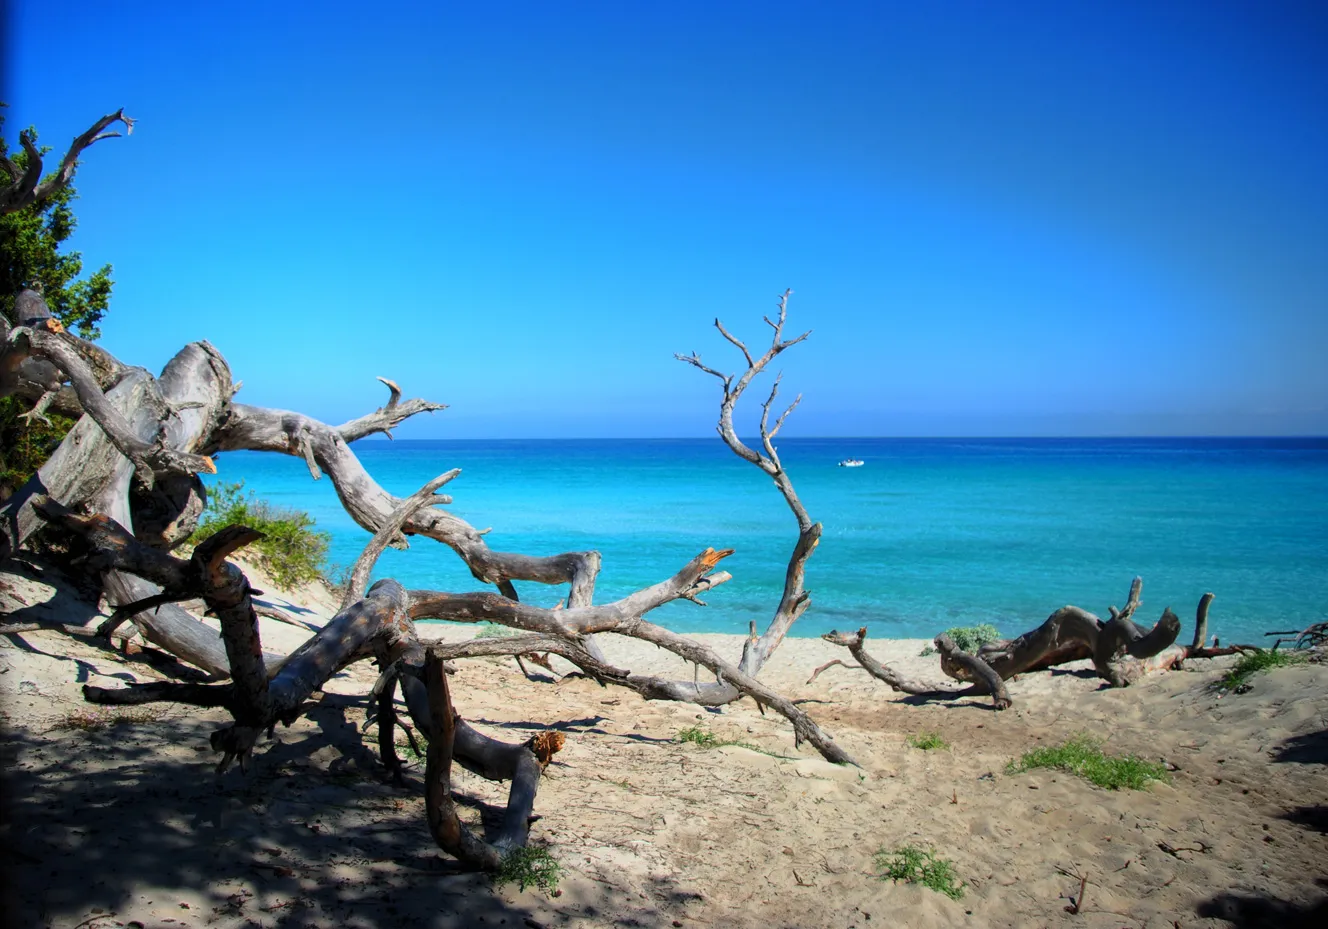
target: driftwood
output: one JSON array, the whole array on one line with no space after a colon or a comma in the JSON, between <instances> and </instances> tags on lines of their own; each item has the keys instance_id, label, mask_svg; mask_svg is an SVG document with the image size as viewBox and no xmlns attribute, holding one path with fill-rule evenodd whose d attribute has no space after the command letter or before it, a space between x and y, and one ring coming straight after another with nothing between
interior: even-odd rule
<instances>
[{"instance_id":1,"label":"driftwood","mask_svg":"<svg viewBox=\"0 0 1328 929\"><path fill-rule=\"evenodd\" d=\"M982 644L974 656L961 651L944 633L935 639L942 671L949 677L972 685L964 690L906 679L868 654L865 649L866 627L851 635L832 631L821 638L849 649L861 669L903 693L942 699L992 693L998 709L1011 704L1003 682L1021 674L1081 660L1092 660L1097 675L1113 686L1127 686L1149 672L1179 668L1185 660L1219 657L1257 649L1253 645L1205 646L1208 612L1215 595L1205 592L1197 608L1195 633L1192 646L1174 646L1181 622L1168 607L1156 625L1145 632L1130 619L1141 604L1143 578L1135 577L1124 608L1110 607L1107 622L1078 607L1068 605L1053 612L1041 626L1016 638ZM854 667L836 659L815 669L808 683L832 666Z\"/></svg>"},{"instance_id":2,"label":"driftwood","mask_svg":"<svg viewBox=\"0 0 1328 929\"><path fill-rule=\"evenodd\" d=\"M526 841L540 774L563 737L549 733L522 746L497 742L477 732L456 715L442 662L481 655L539 656L546 669L555 655L603 684L630 688L645 697L719 706L746 696L788 718L798 744L805 740L832 762L853 761L802 709L755 677L811 600L803 585L805 565L822 533L800 502L773 442L797 400L771 422L779 379L763 405L760 452L737 439L733 408L744 391L775 357L807 336L783 339L789 292L781 297L770 346L758 359L716 320L721 335L741 351L747 365L741 376L726 376L704 365L695 354L684 359L724 382L718 431L730 449L772 477L799 527L779 604L765 633L753 631L737 663L645 619L646 613L682 598L704 606L702 597L731 577L717 566L732 550L707 548L671 577L610 603L593 602L601 555L593 551L537 556L491 550L484 534L437 505L451 502L437 490L460 474L450 470L404 500L385 492L364 469L349 443L376 432L387 433L412 415L444 409L443 404L403 399L400 386L386 379L390 400L378 410L335 427L296 413L239 404L228 364L209 343L186 345L155 379L54 325L39 294L24 292L25 324L0 330L0 391L24 397L39 407L73 411L80 420L36 475L0 507L0 560L32 542L38 533L67 547L71 564L99 582L114 611L95 633L108 638L127 622L148 641L211 676L202 680L163 681L111 689L86 686L88 702L120 705L164 701L226 709L234 721L210 736L220 769L249 765L262 734L300 718L330 676L354 662L372 658L382 670L369 695L369 724L377 724L379 753L387 773L400 782L404 767L395 750L395 731L429 736L426 788L429 827L442 848L475 867L490 868ZM188 559L169 554L195 529L207 494L197 474L215 470L214 455L234 450L272 451L302 458L314 480L327 474L348 514L373 535L346 583L340 612L290 656L264 653L257 616L291 617L253 599L258 593L226 556L259 537L253 530L229 526L199 545ZM406 547L413 536L438 540L462 557L474 576L497 591L451 592L406 589L391 579L368 586L373 567L385 546ZM451 762L512 784L506 823L497 837L487 841L462 829L449 796ZM611 666L596 645L595 634L609 632L649 641L714 674L714 682L670 680ZM529 634L446 645L421 641L414 621L425 618L505 624ZM513 581L570 585L566 602L550 610L520 602ZM220 622L216 632L183 610L182 601L200 601Z\"/></svg>"},{"instance_id":3,"label":"driftwood","mask_svg":"<svg viewBox=\"0 0 1328 929\"><path fill-rule=\"evenodd\" d=\"M934 644L951 666L963 668L975 681L970 687L960 689L945 685L938 685L905 678L893 669L879 662L864 649L867 627L862 627L853 635L832 631L821 637L828 642L846 647L858 662L860 668L897 691L912 695L942 699L991 694L996 710L1008 708L1012 702L1001 678L983 660L960 650L950 637L943 633L937 637ZM845 663L835 660L819 667L812 673L809 683L830 666Z\"/></svg>"}]
</instances>

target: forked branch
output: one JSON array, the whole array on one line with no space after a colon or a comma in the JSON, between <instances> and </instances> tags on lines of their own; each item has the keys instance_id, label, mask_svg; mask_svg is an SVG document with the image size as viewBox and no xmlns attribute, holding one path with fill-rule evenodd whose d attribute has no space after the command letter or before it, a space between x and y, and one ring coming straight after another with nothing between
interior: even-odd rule
<instances>
[{"instance_id":1,"label":"forked branch","mask_svg":"<svg viewBox=\"0 0 1328 929\"><path fill-rule=\"evenodd\" d=\"M126 134L131 134L135 120L125 116L122 109L103 117L74 139L56 171L42 182L43 156L29 130L21 131L19 139L26 155L26 164L21 171L15 161L7 157L0 161L0 166L10 177L10 185L0 190L0 215L15 212L35 203L48 199L72 180L76 170L79 157L83 151L100 140L120 136L119 132L106 130L116 122L124 123Z\"/></svg>"}]
</instances>

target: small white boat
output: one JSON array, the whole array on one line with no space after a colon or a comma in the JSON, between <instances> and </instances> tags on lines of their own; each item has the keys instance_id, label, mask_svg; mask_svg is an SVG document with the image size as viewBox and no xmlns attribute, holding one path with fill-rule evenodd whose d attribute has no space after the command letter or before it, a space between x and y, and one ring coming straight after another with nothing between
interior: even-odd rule
<instances>
[{"instance_id":1,"label":"small white boat","mask_svg":"<svg viewBox=\"0 0 1328 929\"><path fill-rule=\"evenodd\" d=\"M860 467L866 463L860 459L849 458L840 461L837 466L844 467Z\"/></svg>"}]
</instances>

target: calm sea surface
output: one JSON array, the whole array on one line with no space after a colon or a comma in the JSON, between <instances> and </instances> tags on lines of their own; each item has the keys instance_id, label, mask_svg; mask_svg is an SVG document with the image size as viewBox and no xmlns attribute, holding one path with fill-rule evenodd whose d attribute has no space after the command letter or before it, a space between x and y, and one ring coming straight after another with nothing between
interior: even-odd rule
<instances>
[{"instance_id":1,"label":"calm sea surface","mask_svg":"<svg viewBox=\"0 0 1328 929\"><path fill-rule=\"evenodd\" d=\"M780 453L807 508L826 530L807 570L814 603L793 633L806 636L867 624L873 637L929 637L950 626L990 622L1009 635L1031 629L1062 604L1073 603L1102 615L1124 601L1132 576L1144 576L1143 618L1152 623L1168 605L1182 617L1186 642L1201 593L1216 592L1209 628L1227 641L1261 642L1267 630L1297 628L1324 618L1328 596L1328 439L838 439L784 439ZM714 440L363 441L354 448L382 486L403 497L449 467L464 471L449 487L455 512L478 528L494 527L486 541L495 549L545 555L594 547L605 556L595 601L605 602L667 577L707 546L738 550L724 564L735 579L712 592L705 609L686 602L667 605L651 617L679 631L742 632L754 618L763 628L777 602L797 525L770 480ZM312 481L299 459L263 453L227 453L218 459L220 481L238 481L277 504L307 510L332 537L331 560L350 565L369 537L341 509L329 480ZM376 576L394 576L408 586L470 591L480 587L451 550L429 540L414 540L409 552L387 551ZM565 589L518 582L522 599L551 607ZM866 460L862 468L837 467L848 456Z\"/></svg>"}]
</instances>

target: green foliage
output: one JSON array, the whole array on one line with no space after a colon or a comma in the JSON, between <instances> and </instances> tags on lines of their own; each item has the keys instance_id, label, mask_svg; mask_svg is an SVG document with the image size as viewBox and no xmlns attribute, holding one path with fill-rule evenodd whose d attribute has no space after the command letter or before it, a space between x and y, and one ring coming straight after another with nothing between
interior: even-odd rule
<instances>
[{"instance_id":1,"label":"green foliage","mask_svg":"<svg viewBox=\"0 0 1328 929\"><path fill-rule=\"evenodd\" d=\"M420 733L415 733L415 741L413 745L409 740L402 742L397 742L396 747L405 758L422 764L427 762L428 740ZM418 745L418 752L414 745Z\"/></svg>"},{"instance_id":2,"label":"green foliage","mask_svg":"<svg viewBox=\"0 0 1328 929\"><path fill-rule=\"evenodd\" d=\"M907 845L891 851L881 849L876 852L873 859L881 880L892 880L897 882L918 883L956 900L963 896L965 885L958 879L952 862L946 859L937 858L934 852L912 845Z\"/></svg>"},{"instance_id":3,"label":"green foliage","mask_svg":"<svg viewBox=\"0 0 1328 929\"><path fill-rule=\"evenodd\" d=\"M692 726L679 731L678 740L685 743L692 743L704 748L718 747L723 744L714 733L700 726Z\"/></svg>"},{"instance_id":4,"label":"green foliage","mask_svg":"<svg viewBox=\"0 0 1328 929\"><path fill-rule=\"evenodd\" d=\"M555 894L563 870L557 861L547 849L536 847L516 848L505 857L494 877L494 884L500 887L508 883L517 882L522 892L529 886L535 886L547 894Z\"/></svg>"},{"instance_id":5,"label":"green foliage","mask_svg":"<svg viewBox=\"0 0 1328 929\"><path fill-rule=\"evenodd\" d=\"M73 185L67 185L46 200L0 217L0 310L11 323L15 322L13 312L15 297L24 286L41 285L43 295L53 315L68 328L88 339L96 339L100 333L97 325L107 310L113 285L111 265L105 265L85 279L79 279L83 271L82 255L76 251L61 253L61 247L78 225L70 205L78 196ZM27 165L27 153L19 149L11 157L21 172ZM3 135L3 116L0 112L0 153L9 154L8 145ZM36 134L30 127L29 132L35 142ZM40 147L44 156L50 147Z\"/></svg>"},{"instance_id":6,"label":"green foliage","mask_svg":"<svg viewBox=\"0 0 1328 929\"><path fill-rule=\"evenodd\" d=\"M983 645L1001 638L999 631L992 624L980 624L975 626L961 627L956 627L946 630L946 634L954 641L958 648L968 653L973 654Z\"/></svg>"},{"instance_id":7,"label":"green foliage","mask_svg":"<svg viewBox=\"0 0 1328 929\"><path fill-rule=\"evenodd\" d=\"M0 500L6 499L38 469L56 449L75 421L55 414L48 414L50 426L38 420L28 423L18 418L30 408L30 404L16 397L0 397Z\"/></svg>"},{"instance_id":8,"label":"green foliage","mask_svg":"<svg viewBox=\"0 0 1328 929\"><path fill-rule=\"evenodd\" d=\"M12 325L16 322L13 311L16 297L24 286L40 285L51 312L63 324L89 340L101 335L96 325L107 311L113 285L111 265L105 265L86 279L79 280L83 267L80 252L61 253L60 248L77 226L70 203L78 197L73 185L68 185L46 200L0 217L0 311ZM0 398L0 501L28 480L56 448L73 425L74 420L49 414L50 426L38 421L27 423L18 418L32 407L29 402L15 397ZM0 109L0 152L9 157L9 148L3 133L4 117ZM21 149L11 156L21 172L29 157ZM12 182L0 170L0 183ZM28 129L35 142L36 130Z\"/></svg>"},{"instance_id":9,"label":"green foliage","mask_svg":"<svg viewBox=\"0 0 1328 929\"><path fill-rule=\"evenodd\" d=\"M264 533L264 537L251 546L260 564L279 585L290 587L321 578L330 539L329 533L314 530L315 521L307 513L278 507L257 499L252 493L245 496L241 482L233 484L220 483L208 489L208 499L201 523L188 541L197 544L228 525L244 525Z\"/></svg>"},{"instance_id":10,"label":"green foliage","mask_svg":"<svg viewBox=\"0 0 1328 929\"><path fill-rule=\"evenodd\" d=\"M914 736L910 736L908 739L909 744L916 748L926 751L936 749L943 749L948 748L948 743L945 742L937 732L924 732Z\"/></svg>"},{"instance_id":11,"label":"green foliage","mask_svg":"<svg viewBox=\"0 0 1328 929\"><path fill-rule=\"evenodd\" d=\"M980 624L975 626L955 627L945 630L945 634L951 638L959 649L972 655L983 645L1003 638L996 627L990 624ZM921 656L928 656L936 653L936 649L929 645L921 652Z\"/></svg>"},{"instance_id":12,"label":"green foliage","mask_svg":"<svg viewBox=\"0 0 1328 929\"><path fill-rule=\"evenodd\" d=\"M1123 788L1138 790L1144 788L1149 780L1169 781L1168 772L1162 764L1145 760L1134 755L1114 756L1105 754L1100 747L1100 742L1087 734L1078 734L1059 746L1038 748L1025 753L1017 762L1012 761L1007 766L1007 774L1016 774L1039 768L1049 768L1067 771L1084 778L1097 786L1113 790Z\"/></svg>"},{"instance_id":13,"label":"green foliage","mask_svg":"<svg viewBox=\"0 0 1328 929\"><path fill-rule=\"evenodd\" d=\"M1304 655L1292 652L1273 650L1259 650L1255 652L1244 653L1219 682L1218 687L1225 690L1237 690L1243 687L1253 675L1280 667L1284 667L1302 663L1305 659Z\"/></svg>"},{"instance_id":14,"label":"green foliage","mask_svg":"<svg viewBox=\"0 0 1328 929\"><path fill-rule=\"evenodd\" d=\"M685 743L691 743L703 748L718 748L728 746L738 747L776 758L785 758L789 757L769 751L749 742L740 740L722 739L711 731L699 725L696 725L679 730L678 741Z\"/></svg>"}]
</instances>

